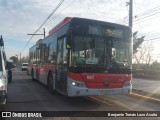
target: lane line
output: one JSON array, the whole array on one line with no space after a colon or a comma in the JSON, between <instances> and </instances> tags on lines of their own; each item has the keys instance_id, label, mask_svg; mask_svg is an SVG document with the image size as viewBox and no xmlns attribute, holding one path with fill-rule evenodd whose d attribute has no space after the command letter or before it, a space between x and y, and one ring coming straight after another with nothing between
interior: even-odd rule
<instances>
[{"instance_id":1,"label":"lane line","mask_svg":"<svg viewBox=\"0 0 160 120\"><path fill-rule=\"evenodd\" d=\"M154 102L152 103L160 104L160 99L153 98L146 96L135 93L131 93L130 95L127 95L133 97L144 100L145 101Z\"/></svg>"}]
</instances>

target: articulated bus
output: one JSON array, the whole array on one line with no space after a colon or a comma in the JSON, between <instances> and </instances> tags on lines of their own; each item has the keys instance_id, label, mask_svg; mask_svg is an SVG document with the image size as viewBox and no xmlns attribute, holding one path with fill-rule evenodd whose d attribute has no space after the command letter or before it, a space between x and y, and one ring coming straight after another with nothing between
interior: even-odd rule
<instances>
[{"instance_id":1,"label":"articulated bus","mask_svg":"<svg viewBox=\"0 0 160 120\"><path fill-rule=\"evenodd\" d=\"M70 97L81 96L104 95L126 94L130 94L132 90L132 86L131 82L132 78L132 52L131 31L129 27L117 24L94 20L81 18L72 17L67 17L58 24L50 31L47 38L38 40L34 46L30 48L29 53L29 73L33 80L37 80L46 85L50 91L57 91L65 95Z\"/></svg>"}]
</instances>

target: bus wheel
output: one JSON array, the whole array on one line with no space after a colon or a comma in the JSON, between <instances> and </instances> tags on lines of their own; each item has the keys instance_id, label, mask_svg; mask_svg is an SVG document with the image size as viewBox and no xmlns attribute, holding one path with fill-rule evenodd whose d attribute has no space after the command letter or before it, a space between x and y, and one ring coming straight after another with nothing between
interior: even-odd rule
<instances>
[{"instance_id":1,"label":"bus wheel","mask_svg":"<svg viewBox=\"0 0 160 120\"><path fill-rule=\"evenodd\" d=\"M8 70L8 83L11 83L12 81L12 70Z\"/></svg>"},{"instance_id":2,"label":"bus wheel","mask_svg":"<svg viewBox=\"0 0 160 120\"><path fill-rule=\"evenodd\" d=\"M48 74L47 86L49 90L49 91L53 93L53 74L51 73Z\"/></svg>"}]
</instances>

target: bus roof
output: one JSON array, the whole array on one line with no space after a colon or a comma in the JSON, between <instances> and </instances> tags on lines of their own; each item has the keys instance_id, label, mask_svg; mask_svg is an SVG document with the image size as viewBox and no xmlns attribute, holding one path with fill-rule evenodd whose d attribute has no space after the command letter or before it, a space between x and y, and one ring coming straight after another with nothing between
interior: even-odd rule
<instances>
[{"instance_id":1,"label":"bus roof","mask_svg":"<svg viewBox=\"0 0 160 120\"><path fill-rule=\"evenodd\" d=\"M114 25L118 25L120 28L120 26L123 27L129 27L121 24L113 23L112 23L104 21L102 21L91 19L82 18L72 17L67 17L62 20L62 21L49 31L49 35L50 35L60 28L64 25L71 21L71 20L75 18L80 19L90 20L98 22L101 22L106 24L107 23Z\"/></svg>"},{"instance_id":2,"label":"bus roof","mask_svg":"<svg viewBox=\"0 0 160 120\"><path fill-rule=\"evenodd\" d=\"M61 27L70 21L71 21L72 17L67 17L62 20L62 21L49 31L49 35L53 33Z\"/></svg>"}]
</instances>

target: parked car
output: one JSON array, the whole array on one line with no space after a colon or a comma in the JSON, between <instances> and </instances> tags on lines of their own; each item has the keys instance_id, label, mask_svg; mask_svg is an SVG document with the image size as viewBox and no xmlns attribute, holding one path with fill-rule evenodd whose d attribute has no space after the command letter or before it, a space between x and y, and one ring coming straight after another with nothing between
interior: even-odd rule
<instances>
[{"instance_id":1,"label":"parked car","mask_svg":"<svg viewBox=\"0 0 160 120\"><path fill-rule=\"evenodd\" d=\"M12 80L12 69L14 66L12 62L8 62L6 58L6 56L4 48L4 43L1 35L0 42L0 104L6 104L7 98L7 92L8 82L11 82Z\"/></svg>"}]
</instances>

